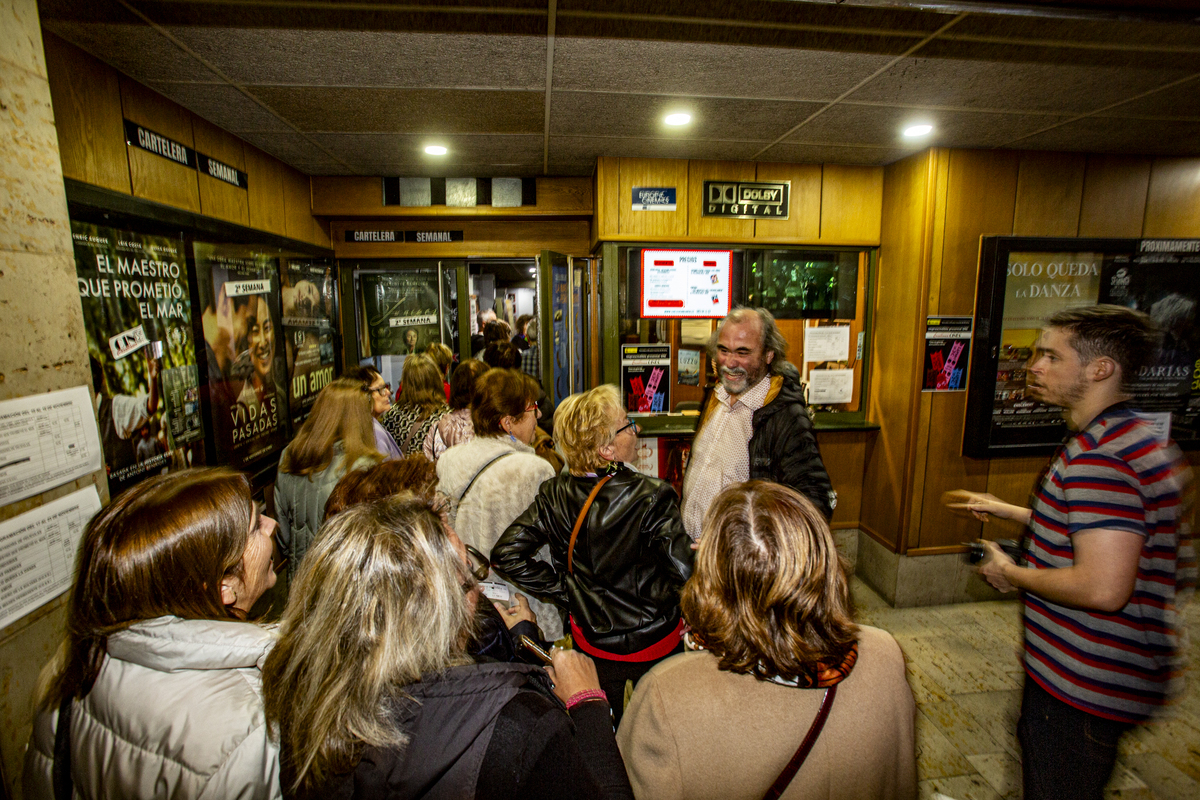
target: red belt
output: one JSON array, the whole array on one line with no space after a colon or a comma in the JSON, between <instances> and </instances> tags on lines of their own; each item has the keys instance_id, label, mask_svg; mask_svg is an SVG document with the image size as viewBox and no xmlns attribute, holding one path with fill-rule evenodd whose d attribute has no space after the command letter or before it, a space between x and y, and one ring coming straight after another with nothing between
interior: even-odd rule
<instances>
[{"instance_id":1,"label":"red belt","mask_svg":"<svg viewBox=\"0 0 1200 800\"><path fill-rule=\"evenodd\" d=\"M570 621L570 628L575 646L582 651L595 657L613 661L628 662L644 662L656 660L665 657L678 647L684 628L684 622L681 618L674 630L661 640L641 650L627 654L616 654L605 651L589 643L571 616Z\"/></svg>"}]
</instances>

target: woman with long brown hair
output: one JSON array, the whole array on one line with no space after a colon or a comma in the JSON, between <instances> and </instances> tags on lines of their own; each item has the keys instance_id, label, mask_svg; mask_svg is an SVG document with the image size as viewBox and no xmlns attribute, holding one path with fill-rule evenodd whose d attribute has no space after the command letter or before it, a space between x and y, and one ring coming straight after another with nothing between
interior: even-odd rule
<instances>
[{"instance_id":1,"label":"woman with long brown hair","mask_svg":"<svg viewBox=\"0 0 1200 800\"><path fill-rule=\"evenodd\" d=\"M432 358L423 354L406 356L402 369L402 384L393 407L379 419L381 423L393 437L403 456L421 453L428 431L451 409L447 406L441 373Z\"/></svg>"},{"instance_id":2,"label":"woman with long brown hair","mask_svg":"<svg viewBox=\"0 0 1200 800\"><path fill-rule=\"evenodd\" d=\"M774 785L793 797L853 800L860 798L915 798L914 701L906 680L903 654L886 631L855 624L845 570L823 514L806 498L790 488L761 480L731 485L717 495L705 518L694 573L682 592L681 603L693 650L662 662L641 679L617 735L637 798L760 798ZM815 740L805 757L800 746L810 735ZM799 762L799 771L784 769L795 759Z\"/></svg>"},{"instance_id":3,"label":"woman with long brown hair","mask_svg":"<svg viewBox=\"0 0 1200 800\"><path fill-rule=\"evenodd\" d=\"M151 477L116 498L90 521L83 534L68 605L66 640L44 672L23 779L26 798L51 798L60 787L78 798L274 798L280 796L278 752L268 734L262 707L259 668L274 640L269 630L243 621L253 604L276 581L271 563L273 520L259 513L245 476L225 469L192 469Z\"/></svg>"},{"instance_id":4,"label":"woman with long brown hair","mask_svg":"<svg viewBox=\"0 0 1200 800\"><path fill-rule=\"evenodd\" d=\"M342 378L331 382L318 395L309 416L282 454L275 484L275 509L279 519L279 536L288 560L287 574L289 582L320 527L326 500L340 478L348 471L367 468L384 459L374 445L370 395L364 391L360 381Z\"/></svg>"}]
</instances>

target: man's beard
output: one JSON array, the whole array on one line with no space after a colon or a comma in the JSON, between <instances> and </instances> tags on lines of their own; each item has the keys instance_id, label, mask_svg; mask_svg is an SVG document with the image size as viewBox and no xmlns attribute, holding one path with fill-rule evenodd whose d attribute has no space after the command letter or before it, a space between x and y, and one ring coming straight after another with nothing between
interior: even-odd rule
<instances>
[{"instance_id":1,"label":"man's beard","mask_svg":"<svg viewBox=\"0 0 1200 800\"><path fill-rule=\"evenodd\" d=\"M765 364L753 372L743 369L730 369L722 367L718 370L722 385L730 395L740 395L759 382L765 374Z\"/></svg>"}]
</instances>

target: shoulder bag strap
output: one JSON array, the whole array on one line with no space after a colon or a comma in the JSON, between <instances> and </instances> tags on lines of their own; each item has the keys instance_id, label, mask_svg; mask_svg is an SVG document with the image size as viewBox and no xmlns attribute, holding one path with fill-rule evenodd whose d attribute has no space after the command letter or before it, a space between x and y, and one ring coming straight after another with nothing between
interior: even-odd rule
<instances>
[{"instance_id":1,"label":"shoulder bag strap","mask_svg":"<svg viewBox=\"0 0 1200 800\"><path fill-rule=\"evenodd\" d=\"M73 699L68 697L60 704L54 744L54 756L51 775L54 800L71 800L73 793L73 780L71 772L71 714Z\"/></svg>"},{"instance_id":2,"label":"shoulder bag strap","mask_svg":"<svg viewBox=\"0 0 1200 800\"><path fill-rule=\"evenodd\" d=\"M573 573L573 551L577 537L592 504L601 489L613 476L611 474L599 479L588 497L579 514L575 523L570 539L567 556L567 563L568 573Z\"/></svg>"},{"instance_id":3,"label":"shoulder bag strap","mask_svg":"<svg viewBox=\"0 0 1200 800\"><path fill-rule=\"evenodd\" d=\"M499 460L508 456L513 455L513 451L509 451L500 454L487 461L475 474L471 479L463 491L458 497L457 504L460 505L472 486L484 471Z\"/></svg>"},{"instance_id":4,"label":"shoulder bag strap","mask_svg":"<svg viewBox=\"0 0 1200 800\"><path fill-rule=\"evenodd\" d=\"M764 800L778 800L786 789L802 765L821 732L828 716L836 694L837 686L835 685L827 688L820 708L805 738L787 765L764 796Z\"/></svg>"}]
</instances>

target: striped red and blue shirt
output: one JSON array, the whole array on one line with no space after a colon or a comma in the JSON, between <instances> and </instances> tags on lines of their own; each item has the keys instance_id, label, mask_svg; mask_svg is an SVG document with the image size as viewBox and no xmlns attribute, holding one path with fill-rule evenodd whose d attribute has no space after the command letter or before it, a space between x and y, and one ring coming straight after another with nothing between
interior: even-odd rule
<instances>
[{"instance_id":1,"label":"striped red and blue shirt","mask_svg":"<svg viewBox=\"0 0 1200 800\"><path fill-rule=\"evenodd\" d=\"M1053 603L1029 592L1024 592L1025 668L1029 676L1059 699L1086 712L1117 721L1136 723L1147 719L1175 688L1172 683L1178 676L1176 592L1179 531L1184 495L1190 484L1190 470L1175 444L1161 444L1133 411L1119 406L1106 410L1060 448L1038 488L1033 502L1027 565L1041 570L1072 566L1074 536L1096 530L1122 530L1144 537L1134 591L1127 605L1115 613L1083 610Z\"/></svg>"}]
</instances>

